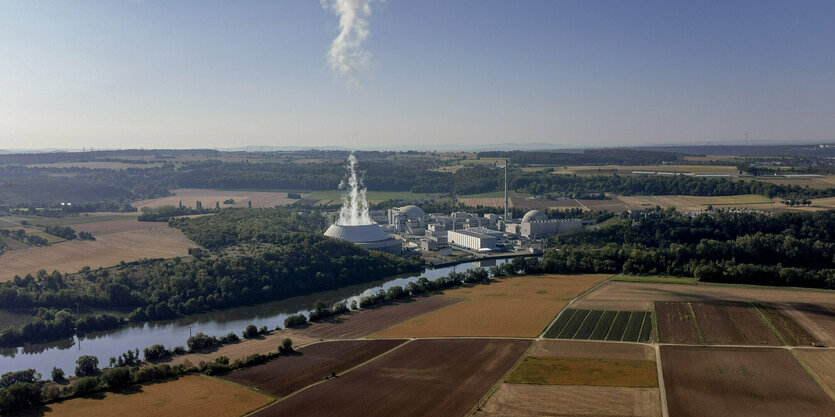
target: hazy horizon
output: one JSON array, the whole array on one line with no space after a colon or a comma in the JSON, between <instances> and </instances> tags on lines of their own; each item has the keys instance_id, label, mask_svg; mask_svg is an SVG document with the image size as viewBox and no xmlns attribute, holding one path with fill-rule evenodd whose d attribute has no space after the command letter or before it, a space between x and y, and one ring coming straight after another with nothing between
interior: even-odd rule
<instances>
[{"instance_id":1,"label":"hazy horizon","mask_svg":"<svg viewBox=\"0 0 835 417\"><path fill-rule=\"evenodd\" d=\"M343 0L208 2L150 1L10 2L0 4L0 150L43 149L231 148L273 146L418 149L537 144L566 149L656 145L742 145L749 144L831 143L835 138L835 86L832 69L835 65L835 2L708 2L692 4L600 2L366 1Z\"/></svg>"}]
</instances>

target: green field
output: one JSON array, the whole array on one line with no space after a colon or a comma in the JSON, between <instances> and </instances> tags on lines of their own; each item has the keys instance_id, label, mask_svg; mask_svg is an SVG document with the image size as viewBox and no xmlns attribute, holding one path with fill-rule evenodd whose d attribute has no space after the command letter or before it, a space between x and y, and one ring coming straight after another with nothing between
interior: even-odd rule
<instances>
[{"instance_id":1,"label":"green field","mask_svg":"<svg viewBox=\"0 0 835 417\"><path fill-rule=\"evenodd\" d=\"M598 340L640 342L649 342L652 333L653 325L652 313L642 311L614 311L571 309L566 309L557 320L545 333L545 338L551 338L585 340Z\"/></svg>"}]
</instances>

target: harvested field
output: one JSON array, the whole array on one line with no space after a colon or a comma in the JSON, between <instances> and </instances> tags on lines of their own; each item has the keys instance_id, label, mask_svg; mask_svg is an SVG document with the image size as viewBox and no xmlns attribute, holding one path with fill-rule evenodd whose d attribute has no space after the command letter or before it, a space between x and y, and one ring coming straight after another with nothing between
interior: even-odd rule
<instances>
[{"instance_id":1,"label":"harvested field","mask_svg":"<svg viewBox=\"0 0 835 417\"><path fill-rule=\"evenodd\" d=\"M770 323L784 343L790 345L804 345L821 344L821 342L791 318L782 311L773 305L769 304L757 304L756 308Z\"/></svg>"},{"instance_id":2,"label":"harvested field","mask_svg":"<svg viewBox=\"0 0 835 417\"><path fill-rule=\"evenodd\" d=\"M309 388L261 411L255 415L260 417L297 415L312 416L397 416L401 417L418 416L463 416L472 409L486 392L516 361L529 345L531 341L519 340L489 340L460 339L456 340L418 340L410 342L391 352L340 377Z\"/></svg>"},{"instance_id":3,"label":"harvested field","mask_svg":"<svg viewBox=\"0 0 835 417\"><path fill-rule=\"evenodd\" d=\"M569 357L604 358L615 359L640 360L655 361L655 352L653 348L647 345L597 342L576 341L572 340L538 340L530 351L530 356L543 357L558 357L562 356Z\"/></svg>"},{"instance_id":4,"label":"harvested field","mask_svg":"<svg viewBox=\"0 0 835 417\"><path fill-rule=\"evenodd\" d=\"M197 200L202 202L203 207L212 208L218 203L223 207L247 207L250 200L253 208L264 207L271 207L290 204L298 200L288 198L286 192L247 191L241 190L219 190L182 188L173 191L174 195L160 198L133 202L133 206L139 208L147 206L153 208L166 205L177 206L181 201L184 206L195 208ZM234 200L235 204L226 204L222 202L230 198ZM303 198L308 194L301 194Z\"/></svg>"},{"instance_id":5,"label":"harvested field","mask_svg":"<svg viewBox=\"0 0 835 417\"><path fill-rule=\"evenodd\" d=\"M805 328L818 340L828 346L835 345L835 304L815 304L795 303L783 310L784 313L794 319Z\"/></svg>"},{"instance_id":6,"label":"harvested field","mask_svg":"<svg viewBox=\"0 0 835 417\"><path fill-rule=\"evenodd\" d=\"M366 309L332 317L322 321L318 321L301 328L295 328L298 333L311 337L328 339L341 338L355 338L364 337L370 334L387 328L411 318L446 307L461 301L461 299L443 296L420 297L410 302L403 302L371 309Z\"/></svg>"},{"instance_id":7,"label":"harvested field","mask_svg":"<svg viewBox=\"0 0 835 417\"><path fill-rule=\"evenodd\" d=\"M556 357L541 357L529 356L524 359L512 372L505 381L506 383L519 384L564 385L611 386L653 388L658 386L657 373L655 361L620 359Z\"/></svg>"},{"instance_id":8,"label":"harvested field","mask_svg":"<svg viewBox=\"0 0 835 417\"><path fill-rule=\"evenodd\" d=\"M297 334L292 330L276 331L266 336L253 339L246 339L238 343L227 344L214 351L174 356L170 363L173 364L180 364L187 360L195 365L202 361L209 362L213 361L218 357L225 356L232 360L245 358L247 356L258 353L263 354L270 352L274 352L281 343L284 338L291 338L294 347L304 346L318 341L318 339Z\"/></svg>"},{"instance_id":9,"label":"harvested field","mask_svg":"<svg viewBox=\"0 0 835 417\"><path fill-rule=\"evenodd\" d=\"M646 342L650 340L652 325L652 316L650 312L634 311L591 310L577 309L566 309L543 336L547 338L607 340L613 341Z\"/></svg>"},{"instance_id":10,"label":"harvested field","mask_svg":"<svg viewBox=\"0 0 835 417\"><path fill-rule=\"evenodd\" d=\"M779 288L755 286L735 285L719 285L700 283L696 285L666 284L609 281L577 302L638 301L700 301L704 302L715 301L770 302L789 302L823 304L832 304L835 291Z\"/></svg>"},{"instance_id":11,"label":"harvested field","mask_svg":"<svg viewBox=\"0 0 835 417\"><path fill-rule=\"evenodd\" d=\"M512 207L517 207L529 210L537 209L541 210L546 209L558 209L581 208L583 207L578 201L573 199L557 200L538 199L516 198L512 198Z\"/></svg>"},{"instance_id":12,"label":"harvested field","mask_svg":"<svg viewBox=\"0 0 835 417\"><path fill-rule=\"evenodd\" d=\"M662 208L673 207L683 211L700 211L712 205L716 208L745 208L768 209L773 205L773 200L761 195L753 194L748 194L744 195L718 196L693 196L677 195L655 196L617 196L629 209L638 210L650 207L661 206Z\"/></svg>"},{"instance_id":13,"label":"harvested field","mask_svg":"<svg viewBox=\"0 0 835 417\"><path fill-rule=\"evenodd\" d=\"M551 385L502 384L475 415L480 417L505 416L527 417L556 416L564 417L568 416L647 417L660 417L661 413L659 390L655 388L639 388Z\"/></svg>"},{"instance_id":14,"label":"harvested field","mask_svg":"<svg viewBox=\"0 0 835 417\"><path fill-rule=\"evenodd\" d=\"M750 345L781 345L780 341L751 305L739 303L722 303L718 302L704 303L669 302L656 302L655 307L658 317L658 325L660 340L665 343L745 344Z\"/></svg>"},{"instance_id":15,"label":"harvested field","mask_svg":"<svg viewBox=\"0 0 835 417\"><path fill-rule=\"evenodd\" d=\"M831 398L835 401L835 350L801 349L795 349L792 351L800 360L812 373L814 378L827 390Z\"/></svg>"},{"instance_id":16,"label":"harvested field","mask_svg":"<svg viewBox=\"0 0 835 417\"><path fill-rule=\"evenodd\" d=\"M596 310L630 311L651 311L654 307L654 303L650 301L632 301L628 300L620 301L597 301L587 300L585 297L572 304L573 308L581 309Z\"/></svg>"},{"instance_id":17,"label":"harvested field","mask_svg":"<svg viewBox=\"0 0 835 417\"><path fill-rule=\"evenodd\" d=\"M473 207L481 206L488 207L504 207L505 202L504 198L468 198L458 198L459 202L465 205ZM512 207L514 206L511 199L509 202L509 206Z\"/></svg>"},{"instance_id":18,"label":"harvested field","mask_svg":"<svg viewBox=\"0 0 835 417\"><path fill-rule=\"evenodd\" d=\"M613 196L608 199L592 199L594 200L586 199L576 200L585 208L598 211L622 211L628 209L627 205L616 196Z\"/></svg>"},{"instance_id":19,"label":"harvested field","mask_svg":"<svg viewBox=\"0 0 835 417\"><path fill-rule=\"evenodd\" d=\"M130 168L135 169L145 169L156 168L162 165L161 163L150 163L146 164L140 163L111 162L95 161L93 162L72 162L58 163L36 164L27 165L28 167L47 168L77 168L100 169L105 169L122 170Z\"/></svg>"},{"instance_id":20,"label":"harvested field","mask_svg":"<svg viewBox=\"0 0 835 417\"><path fill-rule=\"evenodd\" d=\"M320 381L334 372L340 374L352 368L376 357L400 345L405 340L384 340L339 341L318 343L307 346L298 350L299 355L285 356L262 365L234 371L223 378L244 385L252 387L280 398L288 395L307 386Z\"/></svg>"},{"instance_id":21,"label":"harvested field","mask_svg":"<svg viewBox=\"0 0 835 417\"><path fill-rule=\"evenodd\" d=\"M461 302L428 314L417 317L372 335L376 337L425 337L480 336L533 337L540 333L564 306L567 301L601 281L607 279L611 275L600 274L598 275L552 275L524 276L501 279L488 285L478 285L445 291L444 295L466 299Z\"/></svg>"},{"instance_id":22,"label":"harvested field","mask_svg":"<svg viewBox=\"0 0 835 417\"><path fill-rule=\"evenodd\" d=\"M126 227L130 230L95 235L97 241L67 241L44 247L32 247L8 252L0 256L0 281L10 280L16 275L23 276L28 273L35 274L40 268L48 271L57 270L61 272L78 272L84 265L93 268L114 266L123 260L128 262L146 258L167 258L187 255L189 247L198 246L188 239L177 229L171 228L165 223L142 222L139 230L118 221L119 227ZM92 224L85 224L84 226L78 225L78 230L97 227ZM107 227L113 227L114 223L108 222Z\"/></svg>"},{"instance_id":23,"label":"harvested field","mask_svg":"<svg viewBox=\"0 0 835 417\"><path fill-rule=\"evenodd\" d=\"M108 392L88 397L77 398L46 405L23 415L28 416L50 416L73 417L106 416L137 417L154 415L177 416L219 416L238 417L261 407L273 401L271 397L221 380L204 376L188 375L173 381L141 386L137 392L129 390L118 392Z\"/></svg>"},{"instance_id":24,"label":"harvested field","mask_svg":"<svg viewBox=\"0 0 835 417\"><path fill-rule=\"evenodd\" d=\"M782 349L697 347L683 346L661 346L661 355L668 407L670 416L754 416L762 417L776 416L835 416L835 404L801 367L788 351Z\"/></svg>"}]
</instances>

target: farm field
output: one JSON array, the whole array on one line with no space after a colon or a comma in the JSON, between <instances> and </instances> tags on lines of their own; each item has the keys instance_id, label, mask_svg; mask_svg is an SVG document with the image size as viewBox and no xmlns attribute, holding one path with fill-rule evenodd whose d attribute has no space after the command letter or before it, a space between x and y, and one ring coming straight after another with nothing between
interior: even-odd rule
<instances>
[{"instance_id":1,"label":"farm field","mask_svg":"<svg viewBox=\"0 0 835 417\"><path fill-rule=\"evenodd\" d=\"M154 208L166 205L176 206L181 202L185 206L194 208L198 199L205 208L214 208L217 202L222 207L247 207L250 200L253 208L266 207L271 207L290 204L298 200L288 198L285 191L277 192L234 190L219 190L182 188L174 190L172 196L134 202L132 205L137 208L146 207ZM234 199L235 204L224 204L223 200ZM303 198L308 194L301 194Z\"/></svg>"},{"instance_id":2,"label":"farm field","mask_svg":"<svg viewBox=\"0 0 835 417\"><path fill-rule=\"evenodd\" d=\"M27 221L33 225L52 226L57 225L74 227L78 224L102 222L120 220L134 220L138 217L138 213L95 212L97 213L86 213L79 215L71 215L63 217L57 217L23 216L17 215L4 217L0 217L0 227L13 226L20 225L21 221Z\"/></svg>"},{"instance_id":3,"label":"farm field","mask_svg":"<svg viewBox=\"0 0 835 417\"><path fill-rule=\"evenodd\" d=\"M506 379L505 383L520 384L563 385L606 386L653 388L658 386L657 373L655 361L622 359L558 357L543 357L529 356L524 359L512 372Z\"/></svg>"},{"instance_id":4,"label":"farm field","mask_svg":"<svg viewBox=\"0 0 835 417\"><path fill-rule=\"evenodd\" d=\"M710 204L715 208L729 208L770 209L773 205L778 206L779 202L775 204L773 200L761 195L751 194L745 195L717 196L693 196L675 195L653 196L618 196L618 199L624 203L628 209L639 210L659 206L664 208L671 207L675 207L679 210L684 211L701 211L706 209Z\"/></svg>"},{"instance_id":5,"label":"farm field","mask_svg":"<svg viewBox=\"0 0 835 417\"><path fill-rule=\"evenodd\" d=\"M789 316L799 323L811 333L816 338L825 344L830 346L835 344L835 304L813 304L795 303L787 306L781 305L783 313Z\"/></svg>"},{"instance_id":6,"label":"farm field","mask_svg":"<svg viewBox=\"0 0 835 417\"><path fill-rule=\"evenodd\" d=\"M801 349L795 349L791 352L811 370L818 382L824 386L829 391L829 395L835 400L835 350Z\"/></svg>"},{"instance_id":7,"label":"farm field","mask_svg":"<svg viewBox=\"0 0 835 417\"><path fill-rule=\"evenodd\" d=\"M736 166L718 165L674 165L612 165L590 166L568 166L557 173L596 174L599 172L616 172L619 174L631 174L635 171L670 172L680 173L713 174L736 175L740 173Z\"/></svg>"},{"instance_id":8,"label":"farm field","mask_svg":"<svg viewBox=\"0 0 835 417\"><path fill-rule=\"evenodd\" d=\"M258 353L263 354L270 352L274 352L281 343L284 338L291 338L294 348L298 348L319 341L317 339L296 334L291 330L280 330L272 333L268 335L253 339L246 339L239 343L235 343L224 345L218 349L210 352L191 353L184 355L179 355L172 358L170 364L180 364L188 361L195 365L202 361L210 362L221 356L225 356L232 360L245 358L247 356Z\"/></svg>"},{"instance_id":9,"label":"farm field","mask_svg":"<svg viewBox=\"0 0 835 417\"><path fill-rule=\"evenodd\" d=\"M835 414L835 404L797 362L787 350L762 348L736 348L669 346L661 346L661 355L669 414L674 417L699 416L830 416Z\"/></svg>"},{"instance_id":10,"label":"farm field","mask_svg":"<svg viewBox=\"0 0 835 417\"><path fill-rule=\"evenodd\" d=\"M403 321L424 314L458 303L462 299L443 296L420 297L412 301L399 303L378 308L365 309L327 318L293 330L299 334L314 338L332 339L337 338L354 338L365 337L372 333L385 329Z\"/></svg>"},{"instance_id":11,"label":"farm field","mask_svg":"<svg viewBox=\"0 0 835 417\"><path fill-rule=\"evenodd\" d=\"M544 337L548 338L571 339L584 339L633 342L647 342L651 339L652 328L652 313L644 311L626 311L571 309L566 309L545 333Z\"/></svg>"},{"instance_id":12,"label":"farm field","mask_svg":"<svg viewBox=\"0 0 835 417\"><path fill-rule=\"evenodd\" d=\"M488 285L478 285L445 291L443 295L465 299L463 301L433 312L406 321L372 335L376 337L428 337L481 336L534 337L539 335L568 301L611 276L606 274L589 274L587 275L545 275L504 278Z\"/></svg>"},{"instance_id":13,"label":"farm field","mask_svg":"<svg viewBox=\"0 0 835 417\"><path fill-rule=\"evenodd\" d=\"M72 168L105 169L122 170L130 168L139 169L143 169L156 168L162 165L161 163L148 163L146 164L140 163L112 162L96 161L91 162L72 162L58 163L34 164L26 165L27 167L48 168Z\"/></svg>"},{"instance_id":14,"label":"farm field","mask_svg":"<svg viewBox=\"0 0 835 417\"><path fill-rule=\"evenodd\" d=\"M193 416L197 415L238 417L275 401L269 396L217 379L204 376L188 375L173 381L141 386L139 392L109 392L94 396L77 398L47 405L33 410L23 416L50 416L73 417L106 416L136 417L154 415L179 416Z\"/></svg>"},{"instance_id":15,"label":"farm field","mask_svg":"<svg viewBox=\"0 0 835 417\"><path fill-rule=\"evenodd\" d=\"M425 194L412 193L407 191L397 192L399 191L378 191L368 190L366 195L368 203L377 203L389 200L410 200L421 199L427 195ZM333 189L335 190L314 191L307 195L303 195L303 197L314 200L320 200L320 203L324 203L341 204L342 198L344 194L343 190Z\"/></svg>"},{"instance_id":16,"label":"farm field","mask_svg":"<svg viewBox=\"0 0 835 417\"><path fill-rule=\"evenodd\" d=\"M491 340L460 339L456 340L418 340L409 342L395 350L339 377L314 386L262 410L254 415L261 417L294 415L317 416L333 416L335 410L339 410L338 415L347 417L358 416L462 416L468 413L493 384L512 366L532 342L524 340Z\"/></svg>"},{"instance_id":17,"label":"farm field","mask_svg":"<svg viewBox=\"0 0 835 417\"><path fill-rule=\"evenodd\" d=\"M502 384L474 416L483 417L514 416L518 417L565 416L649 417L658 417L662 416L659 398L659 390L655 388L639 388L557 385Z\"/></svg>"},{"instance_id":18,"label":"farm field","mask_svg":"<svg viewBox=\"0 0 835 417\"><path fill-rule=\"evenodd\" d=\"M773 288L749 285L725 285L700 283L693 285L643 283L609 281L577 301L592 301L596 302L619 301L717 301L766 302L770 303L783 302L824 304L832 304L835 291L783 288Z\"/></svg>"},{"instance_id":19,"label":"farm field","mask_svg":"<svg viewBox=\"0 0 835 417\"><path fill-rule=\"evenodd\" d=\"M338 341L317 343L298 349L299 355L285 356L262 365L235 371L223 377L224 379L255 388L259 390L280 398L288 395L307 386L322 380L333 372L339 374L376 357L402 344L404 340L391 340L370 340Z\"/></svg>"},{"instance_id":20,"label":"farm field","mask_svg":"<svg viewBox=\"0 0 835 417\"><path fill-rule=\"evenodd\" d=\"M571 340L546 340L538 340L531 349L529 355L539 357L574 357L619 359L653 361L655 360L655 351L651 346L640 344L633 344L598 342L579 341Z\"/></svg>"},{"instance_id":21,"label":"farm field","mask_svg":"<svg viewBox=\"0 0 835 417\"><path fill-rule=\"evenodd\" d=\"M138 222L127 220L107 222L104 226L91 223L74 226L78 231L99 229L98 234L94 233L95 241L83 241L77 240L60 242L47 247L32 247L11 251L0 256L0 281L10 280L16 275L23 276L28 273L34 274L41 269L49 271L57 270L61 272L76 272L86 265L93 268L114 266L123 260L128 262L146 258L167 258L187 255L188 248L198 246L188 239L177 229L171 228L165 223Z\"/></svg>"},{"instance_id":22,"label":"farm field","mask_svg":"<svg viewBox=\"0 0 835 417\"><path fill-rule=\"evenodd\" d=\"M664 343L736 344L759 345L781 345L780 341L760 316L755 308L748 304L725 302L711 302L707 303L693 302L655 302L655 309L658 319L658 328L660 341Z\"/></svg>"},{"instance_id":23,"label":"farm field","mask_svg":"<svg viewBox=\"0 0 835 417\"><path fill-rule=\"evenodd\" d=\"M756 306L757 310L766 318L784 343L790 345L806 345L819 344L822 342L812 335L804 328L780 309L773 305L758 303Z\"/></svg>"}]
</instances>

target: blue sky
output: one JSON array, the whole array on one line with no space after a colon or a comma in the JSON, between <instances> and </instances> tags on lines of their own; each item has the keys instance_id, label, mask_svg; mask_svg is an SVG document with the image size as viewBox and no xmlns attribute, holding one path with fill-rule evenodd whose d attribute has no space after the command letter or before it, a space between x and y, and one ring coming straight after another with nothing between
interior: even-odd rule
<instances>
[{"instance_id":1,"label":"blue sky","mask_svg":"<svg viewBox=\"0 0 835 417\"><path fill-rule=\"evenodd\" d=\"M362 47L372 55L369 72L358 75L359 85L351 88L329 67L326 54L338 30L338 17L316 0L268 1L8 1L0 3L0 149L79 148L290 146L439 146L546 142L558 147L621 146L659 143L740 143L747 131L753 143L835 141L835 1L746 1L730 2L408 0L371 1L370 36Z\"/></svg>"}]
</instances>

